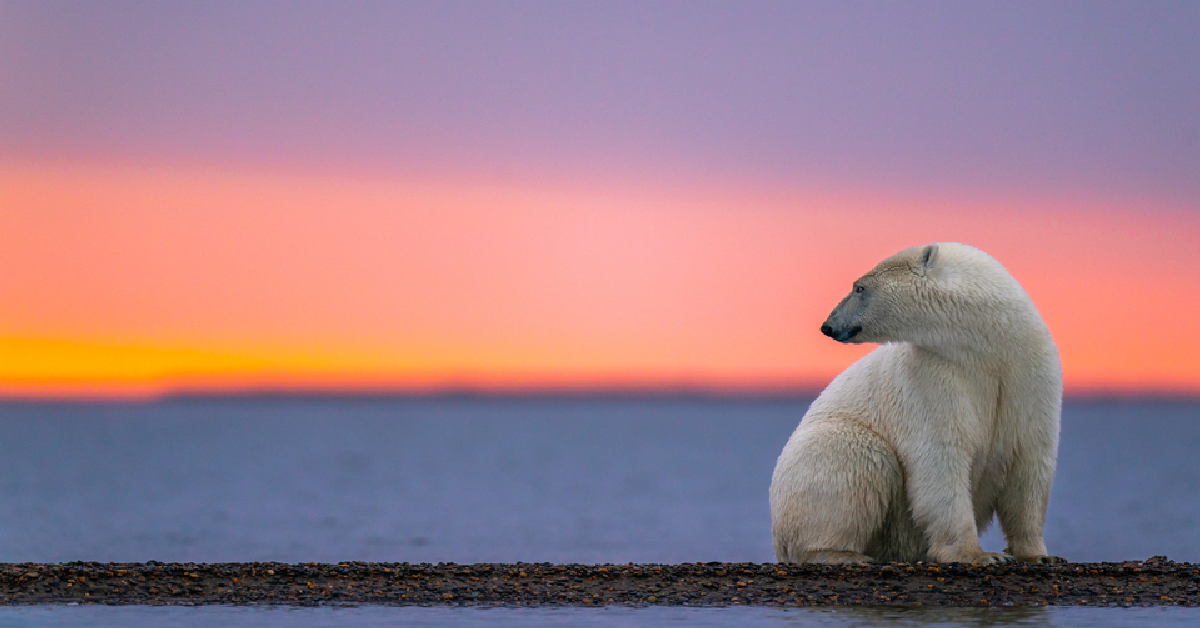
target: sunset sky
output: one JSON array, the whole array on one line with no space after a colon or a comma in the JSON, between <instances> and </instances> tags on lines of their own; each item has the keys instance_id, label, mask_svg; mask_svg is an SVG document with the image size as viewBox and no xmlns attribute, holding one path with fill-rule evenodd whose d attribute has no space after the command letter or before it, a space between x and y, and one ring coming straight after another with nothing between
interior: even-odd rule
<instances>
[{"instance_id":1,"label":"sunset sky","mask_svg":"<svg viewBox=\"0 0 1200 628\"><path fill-rule=\"evenodd\" d=\"M997 257L1029 291L1060 346L1068 391L1200 392L1200 4L1193 2L210 2L0 2L0 397L140 396L180 390L304 389L391 390L697 386L739 390L819 386L871 348L841 346L817 330L856 277L899 249L935 241L966 241Z\"/></svg>"}]
</instances>

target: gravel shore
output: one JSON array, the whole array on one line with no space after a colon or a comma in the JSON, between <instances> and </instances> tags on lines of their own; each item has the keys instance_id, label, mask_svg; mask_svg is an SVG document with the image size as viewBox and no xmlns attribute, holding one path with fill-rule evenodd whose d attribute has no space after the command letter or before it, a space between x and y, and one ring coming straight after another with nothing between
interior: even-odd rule
<instances>
[{"instance_id":1,"label":"gravel shore","mask_svg":"<svg viewBox=\"0 0 1200 628\"><path fill-rule=\"evenodd\" d=\"M221 604L326 605L332 604L537 606L541 605L838 606L977 606L1088 605L1093 606L1200 605L1200 564L1176 563L1157 556L1145 562L983 566L920 563L835 566L738 563L686 563L678 565L435 564L380 563L298 564L268 563L126 563L0 564L0 605L49 604L188 605Z\"/></svg>"}]
</instances>

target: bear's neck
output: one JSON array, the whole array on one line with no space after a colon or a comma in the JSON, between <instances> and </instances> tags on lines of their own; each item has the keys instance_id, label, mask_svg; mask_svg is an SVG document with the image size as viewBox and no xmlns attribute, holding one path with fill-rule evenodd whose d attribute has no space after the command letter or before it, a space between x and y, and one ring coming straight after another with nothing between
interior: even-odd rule
<instances>
[{"instance_id":1,"label":"bear's neck","mask_svg":"<svg viewBox=\"0 0 1200 628\"><path fill-rule=\"evenodd\" d=\"M919 350L936 355L945 360L967 367L983 368L992 371L1002 371L1011 366L1025 364L1038 360L1054 348L1047 328L1039 319L1036 324L1004 327L998 326L976 327L972 334L932 333L930 338L913 338L908 342Z\"/></svg>"}]
</instances>

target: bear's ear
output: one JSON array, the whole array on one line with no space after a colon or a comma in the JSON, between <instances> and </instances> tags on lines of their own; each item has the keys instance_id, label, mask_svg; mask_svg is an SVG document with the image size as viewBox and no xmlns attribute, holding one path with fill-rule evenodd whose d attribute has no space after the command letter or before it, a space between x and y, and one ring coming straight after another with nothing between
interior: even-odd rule
<instances>
[{"instance_id":1,"label":"bear's ear","mask_svg":"<svg viewBox=\"0 0 1200 628\"><path fill-rule=\"evenodd\" d=\"M937 266L938 256L938 246L935 244L930 244L923 249L920 256L920 264L922 269L926 272L930 271Z\"/></svg>"}]
</instances>

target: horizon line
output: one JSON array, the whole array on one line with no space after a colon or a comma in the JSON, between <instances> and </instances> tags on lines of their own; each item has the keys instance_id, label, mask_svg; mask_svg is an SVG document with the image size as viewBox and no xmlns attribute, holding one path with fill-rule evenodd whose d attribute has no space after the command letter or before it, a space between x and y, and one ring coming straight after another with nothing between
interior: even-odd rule
<instances>
[{"instance_id":1,"label":"horizon line","mask_svg":"<svg viewBox=\"0 0 1200 628\"><path fill-rule=\"evenodd\" d=\"M721 384L709 383L666 383L527 384L491 385L485 384L375 385L291 386L285 385L207 386L184 386L150 389L128 389L0 390L0 403L147 403L194 400L349 399L649 399L688 399L738 400L803 399L818 397L828 383L805 383ZM1200 401L1200 390L1177 387L1135 387L1094 385L1068 387L1063 394L1064 401Z\"/></svg>"}]
</instances>

